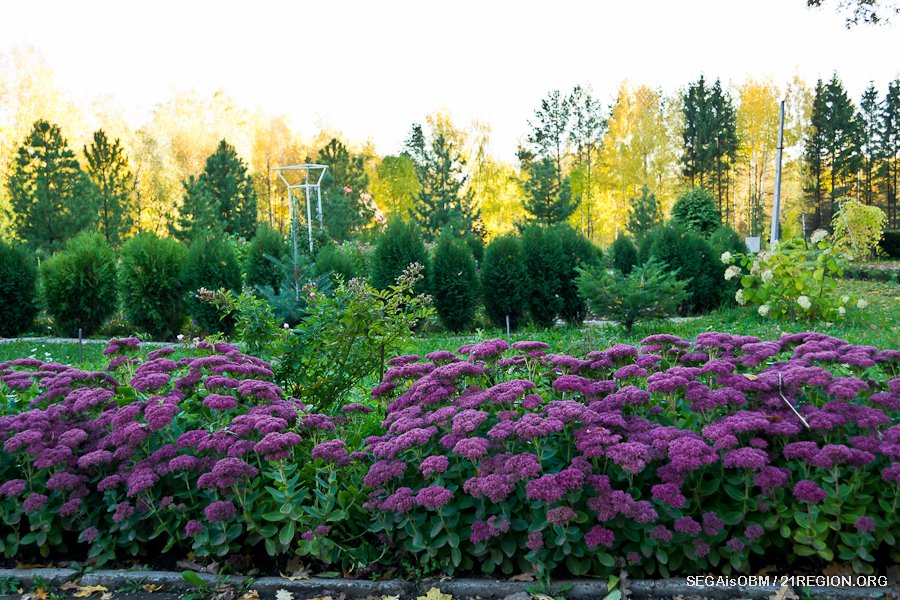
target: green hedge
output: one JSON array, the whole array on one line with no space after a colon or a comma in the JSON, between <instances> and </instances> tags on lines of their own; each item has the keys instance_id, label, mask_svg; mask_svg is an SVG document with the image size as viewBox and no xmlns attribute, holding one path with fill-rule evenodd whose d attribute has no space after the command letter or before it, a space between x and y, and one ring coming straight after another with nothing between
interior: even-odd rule
<instances>
[{"instance_id":1,"label":"green hedge","mask_svg":"<svg viewBox=\"0 0 900 600\"><path fill-rule=\"evenodd\" d=\"M170 339L179 332L185 317L185 286L181 275L185 265L186 248L174 239L160 239L152 233L141 233L124 244L120 252L119 285L125 317L129 323L139 331L148 333L156 338Z\"/></svg>"},{"instance_id":2,"label":"green hedge","mask_svg":"<svg viewBox=\"0 0 900 600\"><path fill-rule=\"evenodd\" d=\"M0 337L14 337L29 329L38 311L37 292L37 267L34 255L23 246L0 242Z\"/></svg>"}]
</instances>

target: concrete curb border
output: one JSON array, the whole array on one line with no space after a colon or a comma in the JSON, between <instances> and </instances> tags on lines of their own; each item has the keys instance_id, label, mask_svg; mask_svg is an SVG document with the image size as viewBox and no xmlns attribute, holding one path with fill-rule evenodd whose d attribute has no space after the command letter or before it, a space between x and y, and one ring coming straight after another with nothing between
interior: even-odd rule
<instances>
[{"instance_id":1,"label":"concrete curb border","mask_svg":"<svg viewBox=\"0 0 900 600\"><path fill-rule=\"evenodd\" d=\"M275 592L283 589L294 593L297 600L330 595L336 598L342 594L348 599L356 600L368 597L397 596L402 600L413 600L434 586L457 599L466 599L477 596L486 600L499 600L516 595L515 600L529 600L527 589L536 585L532 583L484 579L425 580L417 582L394 580L377 581L316 578L292 581L276 577L263 577L252 581L250 588L258 591L263 598L274 598ZM128 593L129 598L156 600L171 597L173 592L187 593L195 588L186 583L178 572L151 571L100 570L84 574L79 578L77 571L70 569L39 568L35 569L0 569L0 579L13 579L28 587L38 578L55 587L78 577L81 585L101 585L112 590L136 583L159 585L164 589L155 593ZM778 586L742 587L698 587L688 585L687 579L667 579L663 580L634 580L630 582L631 598L635 600L667 600L677 596L687 598L698 597L726 600L736 598L767 599L778 590ZM860 600L872 598L900 598L900 587L864 588L810 587L805 589L814 598L826 600ZM557 580L552 584L553 592L563 591L568 600L600 600L607 594L606 581L585 579ZM239 585L247 579L238 576L222 578L207 574L197 574L211 586L224 583Z\"/></svg>"}]
</instances>

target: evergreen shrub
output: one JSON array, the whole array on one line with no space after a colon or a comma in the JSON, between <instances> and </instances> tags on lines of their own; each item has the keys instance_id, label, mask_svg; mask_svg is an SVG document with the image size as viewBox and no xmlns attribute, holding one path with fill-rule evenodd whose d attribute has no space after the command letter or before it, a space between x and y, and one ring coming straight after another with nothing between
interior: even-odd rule
<instances>
[{"instance_id":1,"label":"evergreen shrub","mask_svg":"<svg viewBox=\"0 0 900 600\"><path fill-rule=\"evenodd\" d=\"M220 237L198 237L192 242L188 250L182 277L185 288L188 293L188 310L196 325L205 331L229 333L233 327L233 319L229 316L221 317L220 313L210 302L206 293L222 289L239 292L241 287L241 274L239 265L233 249L229 243Z\"/></svg>"},{"instance_id":2,"label":"evergreen shrub","mask_svg":"<svg viewBox=\"0 0 900 600\"><path fill-rule=\"evenodd\" d=\"M412 222L405 222L398 218L390 221L380 239L373 254L372 267L372 284L378 289L386 289L395 283L397 279L407 268L411 263L420 263L428 272L428 259L423 239L419 228ZM426 287L420 283L417 293Z\"/></svg>"},{"instance_id":3,"label":"evergreen shrub","mask_svg":"<svg viewBox=\"0 0 900 600\"><path fill-rule=\"evenodd\" d=\"M628 275L631 271L638 263L638 251L635 245L629 237L623 235L619 235L610 247L609 250L613 267L623 275Z\"/></svg>"},{"instance_id":4,"label":"evergreen shrub","mask_svg":"<svg viewBox=\"0 0 900 600\"><path fill-rule=\"evenodd\" d=\"M160 238L148 232L139 234L124 244L120 252L119 286L125 317L132 326L157 338L169 339L179 332L185 315L185 289L181 274L185 264L186 248L174 239Z\"/></svg>"},{"instance_id":5,"label":"evergreen shrub","mask_svg":"<svg viewBox=\"0 0 900 600\"><path fill-rule=\"evenodd\" d=\"M38 310L37 293L37 268L34 256L24 247L0 241L0 337L15 337L20 333L28 330Z\"/></svg>"},{"instance_id":6,"label":"evergreen shrub","mask_svg":"<svg viewBox=\"0 0 900 600\"><path fill-rule=\"evenodd\" d=\"M357 264L353 256L343 250L342 246L332 243L322 248L318 253L315 260L316 268L316 275L323 276L331 274L338 275L345 281L360 276Z\"/></svg>"},{"instance_id":7,"label":"evergreen shrub","mask_svg":"<svg viewBox=\"0 0 900 600\"><path fill-rule=\"evenodd\" d=\"M579 294L574 282L578 274L577 267L597 264L602 256L600 250L584 236L567 223L561 223L554 226L549 230L549 235L557 237L560 250L560 259L556 266L558 271L559 291L562 298L562 306L559 316L571 325L580 325L584 320L587 314L587 303Z\"/></svg>"},{"instance_id":8,"label":"evergreen shrub","mask_svg":"<svg viewBox=\"0 0 900 600\"><path fill-rule=\"evenodd\" d=\"M680 225L687 230L693 231L705 237L710 234L721 225L722 221L721 213L717 207L715 199L711 192L703 188L695 187L686 191L679 196L672 209L671 221Z\"/></svg>"},{"instance_id":9,"label":"evergreen shrub","mask_svg":"<svg viewBox=\"0 0 900 600\"><path fill-rule=\"evenodd\" d=\"M526 296L531 320L539 327L548 327L554 324L556 317L563 309L564 302L561 293L561 283L559 275L559 266L563 261L563 251L559 237L551 233L549 229L535 224L524 226L521 233L522 254L527 275L526 284Z\"/></svg>"},{"instance_id":10,"label":"evergreen shrub","mask_svg":"<svg viewBox=\"0 0 900 600\"><path fill-rule=\"evenodd\" d=\"M726 252L731 255L736 255L746 253L747 249L746 243L736 231L727 225L722 225L712 232L708 240L714 256L720 258L719 265L720 274L719 281L719 295L720 303L734 304L735 294L741 286L740 279L725 279L725 272L728 266L720 259Z\"/></svg>"},{"instance_id":11,"label":"evergreen shrub","mask_svg":"<svg viewBox=\"0 0 900 600\"><path fill-rule=\"evenodd\" d=\"M708 242L697 234L686 230L675 224L666 224L651 232L655 238L649 251L650 258L654 258L665 265L668 270L676 273L679 280L686 282L689 298L680 310L684 314L705 312L719 305L720 281L723 276L721 267L723 266L719 257L715 256Z\"/></svg>"},{"instance_id":12,"label":"evergreen shrub","mask_svg":"<svg viewBox=\"0 0 900 600\"><path fill-rule=\"evenodd\" d=\"M481 269L482 291L486 313L492 324L505 329L507 316L509 316L511 328L516 328L524 321L527 311L527 274L521 241L515 234L511 233L494 239L487 245Z\"/></svg>"},{"instance_id":13,"label":"evergreen shrub","mask_svg":"<svg viewBox=\"0 0 900 600\"><path fill-rule=\"evenodd\" d=\"M246 279L247 285L253 288L260 288L271 287L277 296L284 275L283 268L279 263L287 254L287 244L283 235L276 230L265 224L260 224L254 237L250 244L245 264Z\"/></svg>"},{"instance_id":14,"label":"evergreen shrub","mask_svg":"<svg viewBox=\"0 0 900 600\"><path fill-rule=\"evenodd\" d=\"M465 241L446 234L439 239L434 256L431 285L432 295L438 316L444 326L454 332L464 331L471 325L477 305L478 295L478 281L476 264L471 251Z\"/></svg>"},{"instance_id":15,"label":"evergreen shrub","mask_svg":"<svg viewBox=\"0 0 900 600\"><path fill-rule=\"evenodd\" d=\"M80 327L84 336L89 336L98 330L108 318L115 313L117 306L117 274L115 253L102 236L95 232L83 232L67 242L64 248L42 264L41 269L45 306L58 332L63 335L72 337L77 336Z\"/></svg>"}]
</instances>

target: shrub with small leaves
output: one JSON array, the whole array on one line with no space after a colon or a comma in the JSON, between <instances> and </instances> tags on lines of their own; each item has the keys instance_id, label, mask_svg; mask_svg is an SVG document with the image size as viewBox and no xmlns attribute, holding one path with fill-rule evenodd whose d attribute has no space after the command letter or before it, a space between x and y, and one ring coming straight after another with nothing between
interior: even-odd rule
<instances>
[{"instance_id":1,"label":"shrub with small leaves","mask_svg":"<svg viewBox=\"0 0 900 600\"><path fill-rule=\"evenodd\" d=\"M119 285L125 316L129 323L140 331L148 333L158 338L170 338L179 332L185 313L185 295L184 282L181 276L186 256L186 247L173 239L156 237L153 233L145 232L136 236L124 244L121 250L121 262L119 270Z\"/></svg>"},{"instance_id":2,"label":"shrub with small leaves","mask_svg":"<svg viewBox=\"0 0 900 600\"><path fill-rule=\"evenodd\" d=\"M425 267L426 281L429 263L424 242L419 229L414 222L405 222L398 217L389 222L378 242L373 255L372 266L372 284L377 288L383 290L394 284L399 276L413 263L417 263ZM425 289L425 285L423 281L416 290L422 293Z\"/></svg>"},{"instance_id":3,"label":"shrub with small leaves","mask_svg":"<svg viewBox=\"0 0 900 600\"><path fill-rule=\"evenodd\" d=\"M192 242L188 250L182 277L188 295L188 310L198 327L208 332L229 332L233 327L233 320L227 316L223 318L218 311L210 302L209 293L222 289L237 292L241 290L241 273L237 259L230 245L220 237L200 237Z\"/></svg>"},{"instance_id":4,"label":"shrub with small leaves","mask_svg":"<svg viewBox=\"0 0 900 600\"><path fill-rule=\"evenodd\" d=\"M344 251L341 245L330 243L319 250L315 260L316 270L317 275L322 276L331 276L336 275L341 277L345 282L360 275L356 261L352 255Z\"/></svg>"},{"instance_id":5,"label":"shrub with small leaves","mask_svg":"<svg viewBox=\"0 0 900 600\"><path fill-rule=\"evenodd\" d=\"M245 264L246 279L247 285L253 288L260 288L271 287L275 296L279 293L284 274L280 263L287 254L287 245L281 233L265 224L260 224L254 237L250 244Z\"/></svg>"},{"instance_id":6,"label":"shrub with small leaves","mask_svg":"<svg viewBox=\"0 0 900 600\"><path fill-rule=\"evenodd\" d=\"M85 232L68 241L63 251L56 253L41 265L41 273L46 308L54 323L55 328L63 335L73 337L77 335L80 327L84 336L93 335L117 309L117 278L115 253L100 234Z\"/></svg>"},{"instance_id":7,"label":"shrub with small leaves","mask_svg":"<svg viewBox=\"0 0 900 600\"><path fill-rule=\"evenodd\" d=\"M432 265L431 293L438 316L444 326L454 332L464 331L470 326L477 306L478 292L478 280L475 261L469 248L464 240L455 238L445 233L438 241Z\"/></svg>"},{"instance_id":8,"label":"shrub with small leaves","mask_svg":"<svg viewBox=\"0 0 900 600\"><path fill-rule=\"evenodd\" d=\"M652 237L653 241L649 251L649 258L655 258L665 265L668 270L676 272L679 280L686 282L689 295L682 308L682 313L698 313L714 309L719 303L720 280L722 276L721 266L707 241L694 232L685 230L674 224L667 224L655 229L648 233L647 237Z\"/></svg>"},{"instance_id":9,"label":"shrub with small leaves","mask_svg":"<svg viewBox=\"0 0 900 600\"><path fill-rule=\"evenodd\" d=\"M554 324L556 317L563 309L563 299L561 295L561 286L559 266L563 259L563 252L559 238L548 229L539 225L533 224L525 227L520 234L525 268L527 275L527 290L526 295L531 320L539 327L548 327Z\"/></svg>"},{"instance_id":10,"label":"shrub with small leaves","mask_svg":"<svg viewBox=\"0 0 900 600\"><path fill-rule=\"evenodd\" d=\"M517 328L526 317L527 305L527 278L521 242L518 236L512 233L492 239L486 248L481 271L482 289L486 313L492 324L505 329L507 315L509 318L511 328Z\"/></svg>"},{"instance_id":11,"label":"shrub with small leaves","mask_svg":"<svg viewBox=\"0 0 900 600\"><path fill-rule=\"evenodd\" d=\"M37 269L35 257L24 247L0 241L0 292L0 337L14 337L30 327L38 311L37 294Z\"/></svg>"},{"instance_id":12,"label":"shrub with small leaves","mask_svg":"<svg viewBox=\"0 0 900 600\"><path fill-rule=\"evenodd\" d=\"M837 251L847 252L856 260L864 260L870 258L877 248L882 237L887 218L883 210L876 206L865 205L854 199L844 198L840 201L840 209L834 216L832 221L834 246Z\"/></svg>"},{"instance_id":13,"label":"shrub with small leaves","mask_svg":"<svg viewBox=\"0 0 900 600\"><path fill-rule=\"evenodd\" d=\"M721 214L716 205L715 199L712 193L704 188L695 187L686 191L679 196L672 209L671 220L689 230L707 236L722 224Z\"/></svg>"},{"instance_id":14,"label":"shrub with small leaves","mask_svg":"<svg viewBox=\"0 0 900 600\"><path fill-rule=\"evenodd\" d=\"M729 265L725 273L726 280L740 280L742 288L737 290L735 298L738 304L756 306L760 316L795 321L809 321L819 319L835 320L845 316L848 308L855 303L858 308L865 308L866 302L862 299L857 300L848 295L837 294L836 286L847 263L842 253L835 250L825 230L817 230L811 235L811 248L801 239L787 240L768 250L755 255L723 253L721 259L722 263Z\"/></svg>"},{"instance_id":15,"label":"shrub with small leaves","mask_svg":"<svg viewBox=\"0 0 900 600\"><path fill-rule=\"evenodd\" d=\"M624 275L628 275L631 271L638 263L638 254L636 246L629 237L620 235L615 240L609 249L613 267Z\"/></svg>"}]
</instances>

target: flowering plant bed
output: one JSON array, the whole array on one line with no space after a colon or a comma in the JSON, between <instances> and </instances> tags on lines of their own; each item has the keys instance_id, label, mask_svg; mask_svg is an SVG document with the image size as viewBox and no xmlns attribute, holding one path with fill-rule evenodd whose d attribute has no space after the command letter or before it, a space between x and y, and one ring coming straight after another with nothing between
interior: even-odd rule
<instances>
[{"instance_id":1,"label":"flowering plant bed","mask_svg":"<svg viewBox=\"0 0 900 600\"><path fill-rule=\"evenodd\" d=\"M834 561L868 574L899 558L895 549L900 461L900 352L856 345L816 333L783 335L778 341L705 332L690 342L671 335L653 335L634 347L620 344L579 357L553 354L544 343L493 340L426 355L397 357L373 393L373 407L347 404L338 415L310 414L299 399L285 398L268 364L228 344L202 342L193 356L170 361L171 349L152 351L144 363L133 358L138 340L111 340L107 371L87 372L30 358L0 363L0 548L7 557L62 556L102 563L127 557L194 556L195 560L258 559L299 556L347 573L417 564L427 571L604 575L624 566L635 575L649 576L717 571L746 573L759 564L816 567Z\"/></svg>"}]
</instances>

